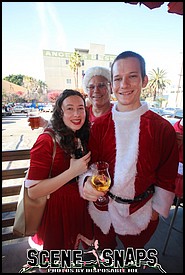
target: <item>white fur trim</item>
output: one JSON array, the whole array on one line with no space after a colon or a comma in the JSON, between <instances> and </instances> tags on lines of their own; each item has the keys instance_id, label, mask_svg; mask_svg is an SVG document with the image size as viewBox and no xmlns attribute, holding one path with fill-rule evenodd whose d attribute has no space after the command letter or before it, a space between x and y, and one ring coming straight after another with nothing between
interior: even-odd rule
<instances>
[{"instance_id":1,"label":"white fur trim","mask_svg":"<svg viewBox=\"0 0 185 275\"><path fill-rule=\"evenodd\" d=\"M138 157L138 150L140 127L140 116L148 110L147 103L135 110L128 112L117 112L115 104L112 109L113 118L115 125L116 147L116 158L114 178L114 185L110 191L114 194L121 197L128 199L133 199L135 195L135 177L137 172L136 168ZM129 216L129 205L127 204L123 205L115 202L113 202L119 214L120 215L125 217Z\"/></svg>"},{"instance_id":2,"label":"white fur trim","mask_svg":"<svg viewBox=\"0 0 185 275\"><path fill-rule=\"evenodd\" d=\"M79 176L78 182L79 192L81 197L84 198L83 195L83 191L84 181L87 176L92 176L92 172L91 169L88 169L85 173Z\"/></svg>"},{"instance_id":3,"label":"white fur trim","mask_svg":"<svg viewBox=\"0 0 185 275\"><path fill-rule=\"evenodd\" d=\"M153 204L152 206L155 211L156 211L164 217L167 218L169 214L170 209L174 199L175 195L174 193L167 190L161 188L157 186L155 186L155 192L152 198Z\"/></svg>"},{"instance_id":4,"label":"white fur trim","mask_svg":"<svg viewBox=\"0 0 185 275\"><path fill-rule=\"evenodd\" d=\"M98 210L95 206L93 202L89 202L89 213L95 224L100 227L101 231L105 234L107 234L109 232L111 224L111 221L110 216L108 211L104 211Z\"/></svg>"},{"instance_id":5,"label":"white fur trim","mask_svg":"<svg viewBox=\"0 0 185 275\"><path fill-rule=\"evenodd\" d=\"M137 172L136 168L138 159L138 151L140 128L140 119L141 115L145 113L148 109L148 105L145 103L136 110L128 112L118 112L115 104L112 109L113 118L115 125L116 147L116 158L114 178L114 185L110 191L114 194L121 197L129 199L133 199L135 195L135 177ZM126 204L120 204L114 201L109 204L109 212L111 217L112 223L116 233L123 235L130 234L134 235L138 234L147 227L151 217L152 212L151 201L150 199L145 205L132 214L130 216L129 211L130 205Z\"/></svg>"},{"instance_id":6,"label":"white fur trim","mask_svg":"<svg viewBox=\"0 0 185 275\"><path fill-rule=\"evenodd\" d=\"M151 204L152 204L152 200L150 199L145 205L132 214L126 217L121 216L117 210L117 205L119 205L123 207L123 204L118 204L120 203L113 204L109 203L109 211L115 232L121 235L125 235L129 234L131 235L135 235L139 234L142 230L146 229L151 218L152 213L152 209Z\"/></svg>"},{"instance_id":7,"label":"white fur trim","mask_svg":"<svg viewBox=\"0 0 185 275\"><path fill-rule=\"evenodd\" d=\"M114 177L114 185L110 191L114 194L121 197L128 199L133 199L135 195L135 183L136 167L138 156L138 145L140 126L140 115L134 116L128 118L127 112L118 112L114 106L112 111L113 115L113 119L115 124L116 150L116 157ZM123 205L113 202L119 214L120 215L125 217L129 216L129 205L127 204Z\"/></svg>"},{"instance_id":8,"label":"white fur trim","mask_svg":"<svg viewBox=\"0 0 185 275\"><path fill-rule=\"evenodd\" d=\"M85 73L83 80L83 88L84 92L88 94L87 88L85 88L89 85L88 84L92 77L97 76L101 76L105 77L108 81L109 82L111 82L111 75L110 71L106 68L105 67L95 66L96 67L92 67L88 69Z\"/></svg>"}]
</instances>

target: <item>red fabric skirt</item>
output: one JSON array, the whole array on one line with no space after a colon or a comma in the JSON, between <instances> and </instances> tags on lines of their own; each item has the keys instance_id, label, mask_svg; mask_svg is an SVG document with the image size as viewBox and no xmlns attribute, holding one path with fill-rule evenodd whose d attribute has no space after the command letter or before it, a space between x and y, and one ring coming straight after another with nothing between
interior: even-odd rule
<instances>
[{"instance_id":1,"label":"red fabric skirt","mask_svg":"<svg viewBox=\"0 0 185 275\"><path fill-rule=\"evenodd\" d=\"M54 249L74 249L78 235L80 234L84 236L89 239L93 239L93 223L91 218L88 212L88 201L81 198L79 194L78 185L76 182L72 182L65 185L50 195L50 197L47 203L41 225L37 233L39 239L43 240L43 249L49 250Z\"/></svg>"}]
</instances>

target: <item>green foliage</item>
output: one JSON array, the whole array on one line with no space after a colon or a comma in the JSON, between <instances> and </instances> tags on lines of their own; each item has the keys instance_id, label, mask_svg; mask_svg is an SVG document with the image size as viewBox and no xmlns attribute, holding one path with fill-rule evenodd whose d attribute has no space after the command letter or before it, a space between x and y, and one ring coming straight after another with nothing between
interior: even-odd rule
<instances>
[{"instance_id":1,"label":"green foliage","mask_svg":"<svg viewBox=\"0 0 185 275\"><path fill-rule=\"evenodd\" d=\"M11 102L12 101L17 102L25 102L25 101L29 102L34 99L38 101L45 101L47 98L45 91L47 88L47 87L46 83L40 80L37 80L32 77L27 76L23 75L10 75L5 77L2 79L12 83L23 87L26 88L27 92L26 95L21 94L20 92L15 94L16 93L10 94L9 91L3 91L3 97L6 101L10 101L10 98L11 96L12 98Z\"/></svg>"},{"instance_id":2,"label":"green foliage","mask_svg":"<svg viewBox=\"0 0 185 275\"><path fill-rule=\"evenodd\" d=\"M75 84L75 85L78 90L78 68L81 67L81 55L77 52L75 51L71 56L69 62L69 66L71 70L72 70L74 74Z\"/></svg>"},{"instance_id":3,"label":"green foliage","mask_svg":"<svg viewBox=\"0 0 185 275\"><path fill-rule=\"evenodd\" d=\"M36 86L40 88L45 88L47 87L46 83L40 80L37 80L32 77L27 76L19 74L20 75L12 75L14 74L7 76L2 79L5 80L14 84L25 87L26 89L25 82L36 83Z\"/></svg>"},{"instance_id":4,"label":"green foliage","mask_svg":"<svg viewBox=\"0 0 185 275\"><path fill-rule=\"evenodd\" d=\"M167 87L166 86L170 84L170 80L166 79L166 71L162 69L157 68L156 70L154 69L153 68L151 72L149 72L149 82L147 86L147 87L153 94L153 99L155 102L157 95L159 96L163 94L163 90Z\"/></svg>"},{"instance_id":5,"label":"green foliage","mask_svg":"<svg viewBox=\"0 0 185 275\"><path fill-rule=\"evenodd\" d=\"M12 75L14 74L7 76L2 79L5 80L17 85L22 86L23 86L23 80L24 76L19 74L20 75Z\"/></svg>"}]
</instances>

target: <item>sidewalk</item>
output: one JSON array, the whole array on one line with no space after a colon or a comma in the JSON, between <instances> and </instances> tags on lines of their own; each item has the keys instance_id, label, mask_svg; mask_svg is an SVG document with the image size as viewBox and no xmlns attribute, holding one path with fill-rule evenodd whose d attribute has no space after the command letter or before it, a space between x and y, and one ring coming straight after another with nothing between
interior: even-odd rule
<instances>
[{"instance_id":1,"label":"sidewalk","mask_svg":"<svg viewBox=\"0 0 185 275\"><path fill-rule=\"evenodd\" d=\"M162 268L166 272L162 272L157 269L147 267L145 270L140 271L140 273L183 273L183 234L173 229L172 229L170 238L167 246L165 255L162 255L162 252L168 229L170 220L174 210L174 207L171 207L169 218L165 220L161 217L160 220L159 225L157 230L150 241L146 246L146 249L155 248L158 252L158 262ZM3 243L2 248L2 273L19 273L19 272L23 265L27 263L26 251L29 247L27 240L27 237L23 239L15 240L12 243L10 242ZM179 207L174 225L174 227L181 231L183 227L183 208ZM28 273L38 273L36 269ZM121 248L118 241L118 249Z\"/></svg>"}]
</instances>

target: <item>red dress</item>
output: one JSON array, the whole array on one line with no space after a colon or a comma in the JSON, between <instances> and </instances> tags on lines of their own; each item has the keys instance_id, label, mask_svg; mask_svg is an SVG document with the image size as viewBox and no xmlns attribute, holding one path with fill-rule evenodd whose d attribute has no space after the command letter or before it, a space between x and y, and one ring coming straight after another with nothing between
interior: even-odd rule
<instances>
[{"instance_id":1,"label":"red dress","mask_svg":"<svg viewBox=\"0 0 185 275\"><path fill-rule=\"evenodd\" d=\"M38 250L42 250L43 248L43 242L41 236L43 234L35 234L34 236L30 237L28 241L29 241L29 243L32 248L36 248ZM89 120L92 124L97 118L96 116L94 116L92 109L92 105L88 106L90 107L87 107L89 114ZM113 241L113 247L115 247L116 243L117 242ZM106 114L110 111L111 111L113 105L112 103L110 109ZM83 238L81 237L83 236L79 237L79 238ZM87 234L83 235L86 236L86 235ZM69 163L69 160L68 161ZM91 224L91 221L90 222Z\"/></svg>"},{"instance_id":2,"label":"red dress","mask_svg":"<svg viewBox=\"0 0 185 275\"><path fill-rule=\"evenodd\" d=\"M41 225L36 236L39 240L43 240L43 249L51 250L52 249L74 249L79 233L91 240L93 236L92 227L92 221L87 210L87 201L81 198L79 194L78 185L75 178L51 194L48 200ZM49 135L43 133L38 138L31 150L31 156L30 167L28 177L29 180L42 180L48 178L50 168L53 149L53 141ZM70 157L64 153L64 152L57 142L56 152L52 172L52 177L55 177L69 168L70 161Z\"/></svg>"}]
</instances>

